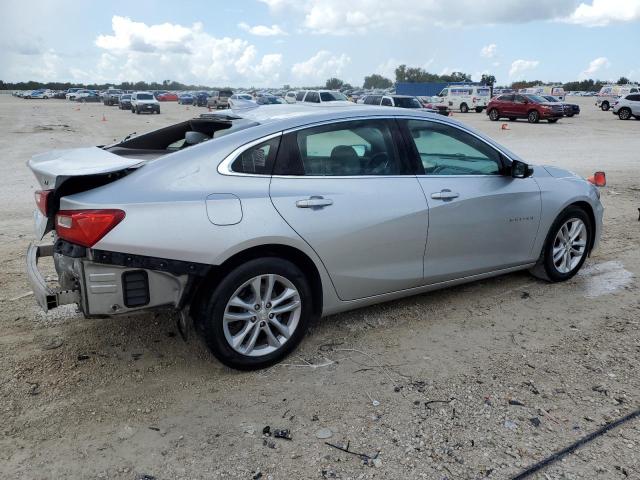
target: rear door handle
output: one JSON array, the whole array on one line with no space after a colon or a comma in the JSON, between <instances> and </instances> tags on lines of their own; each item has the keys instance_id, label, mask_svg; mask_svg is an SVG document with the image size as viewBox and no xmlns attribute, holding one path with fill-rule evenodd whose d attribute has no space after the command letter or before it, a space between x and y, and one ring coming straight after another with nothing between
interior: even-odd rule
<instances>
[{"instance_id":1,"label":"rear door handle","mask_svg":"<svg viewBox=\"0 0 640 480\"><path fill-rule=\"evenodd\" d=\"M330 199L326 199L321 196L311 196L310 198L296 201L296 206L299 208L322 208L327 206L331 206L334 202Z\"/></svg>"},{"instance_id":2,"label":"rear door handle","mask_svg":"<svg viewBox=\"0 0 640 480\"><path fill-rule=\"evenodd\" d=\"M459 197L459 193L455 192L450 191L452 190L446 189L444 189L439 192L432 193L431 196L432 199L437 199L446 200L453 199Z\"/></svg>"}]
</instances>

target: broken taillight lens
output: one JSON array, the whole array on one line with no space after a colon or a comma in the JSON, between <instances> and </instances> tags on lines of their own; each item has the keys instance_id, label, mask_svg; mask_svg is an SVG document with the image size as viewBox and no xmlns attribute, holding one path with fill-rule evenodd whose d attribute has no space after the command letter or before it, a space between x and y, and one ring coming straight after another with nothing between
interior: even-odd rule
<instances>
[{"instance_id":1,"label":"broken taillight lens","mask_svg":"<svg viewBox=\"0 0 640 480\"><path fill-rule=\"evenodd\" d=\"M48 203L49 197L54 190L39 190L35 192L35 201L38 208L43 215L47 216L48 208Z\"/></svg>"},{"instance_id":2,"label":"broken taillight lens","mask_svg":"<svg viewBox=\"0 0 640 480\"><path fill-rule=\"evenodd\" d=\"M605 172L601 171L596 171L593 176L587 178L587 181L598 187L602 187L606 186L606 176Z\"/></svg>"},{"instance_id":3,"label":"broken taillight lens","mask_svg":"<svg viewBox=\"0 0 640 480\"><path fill-rule=\"evenodd\" d=\"M121 210L110 210L86 210L60 211L56 216L56 231L59 237L72 243L87 247L91 247L94 245L119 223L125 218L125 212Z\"/></svg>"}]
</instances>

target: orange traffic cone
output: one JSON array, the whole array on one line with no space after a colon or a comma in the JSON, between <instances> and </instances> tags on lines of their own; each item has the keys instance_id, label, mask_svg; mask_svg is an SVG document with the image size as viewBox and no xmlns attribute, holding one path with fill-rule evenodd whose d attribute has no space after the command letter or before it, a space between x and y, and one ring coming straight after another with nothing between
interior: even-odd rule
<instances>
[{"instance_id":1,"label":"orange traffic cone","mask_svg":"<svg viewBox=\"0 0 640 480\"><path fill-rule=\"evenodd\" d=\"M449 112L448 116L452 117L453 115L453 111L449 111Z\"/></svg>"},{"instance_id":2,"label":"orange traffic cone","mask_svg":"<svg viewBox=\"0 0 640 480\"><path fill-rule=\"evenodd\" d=\"M507 123L503 123L501 126L501 130L510 130L510 129Z\"/></svg>"},{"instance_id":3,"label":"orange traffic cone","mask_svg":"<svg viewBox=\"0 0 640 480\"><path fill-rule=\"evenodd\" d=\"M212 111L211 106L208 106L208 111L211 112Z\"/></svg>"},{"instance_id":4,"label":"orange traffic cone","mask_svg":"<svg viewBox=\"0 0 640 480\"><path fill-rule=\"evenodd\" d=\"M106 122L107 120L104 114L105 113L103 113L101 121Z\"/></svg>"}]
</instances>

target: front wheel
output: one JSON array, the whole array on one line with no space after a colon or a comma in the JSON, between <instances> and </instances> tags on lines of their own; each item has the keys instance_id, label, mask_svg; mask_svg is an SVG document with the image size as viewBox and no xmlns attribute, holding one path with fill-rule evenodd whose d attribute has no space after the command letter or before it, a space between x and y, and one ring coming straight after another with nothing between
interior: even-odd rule
<instances>
[{"instance_id":1,"label":"front wheel","mask_svg":"<svg viewBox=\"0 0 640 480\"><path fill-rule=\"evenodd\" d=\"M627 108L621 108L618 113L619 119L622 120L628 120L631 116L631 110Z\"/></svg>"},{"instance_id":2,"label":"front wheel","mask_svg":"<svg viewBox=\"0 0 640 480\"><path fill-rule=\"evenodd\" d=\"M265 368L281 360L299 344L314 316L313 300L310 286L303 272L295 264L280 258L266 257L248 261L228 273L218 285L207 300L199 320L207 345L216 358L229 367L244 370Z\"/></svg>"},{"instance_id":3,"label":"front wheel","mask_svg":"<svg viewBox=\"0 0 640 480\"><path fill-rule=\"evenodd\" d=\"M499 120L500 116L498 110L494 108L489 111L489 118L491 121L495 121Z\"/></svg>"},{"instance_id":4,"label":"front wheel","mask_svg":"<svg viewBox=\"0 0 640 480\"><path fill-rule=\"evenodd\" d=\"M460 109L461 113L466 113L470 110L469 109L467 105L468 104L463 103L462 105L461 103Z\"/></svg>"},{"instance_id":5,"label":"front wheel","mask_svg":"<svg viewBox=\"0 0 640 480\"><path fill-rule=\"evenodd\" d=\"M601 109L604 111L608 111L610 107L609 103L605 101L601 103Z\"/></svg>"},{"instance_id":6,"label":"front wheel","mask_svg":"<svg viewBox=\"0 0 640 480\"><path fill-rule=\"evenodd\" d=\"M529 123L538 123L539 119L539 113L535 110L533 110L528 113L528 117L527 118Z\"/></svg>"},{"instance_id":7,"label":"front wheel","mask_svg":"<svg viewBox=\"0 0 640 480\"><path fill-rule=\"evenodd\" d=\"M593 234L591 220L583 209L571 206L564 210L557 218L548 233L541 257L536 265L530 272L535 276L553 282L565 281L571 278L579 271L586 259Z\"/></svg>"},{"instance_id":8,"label":"front wheel","mask_svg":"<svg viewBox=\"0 0 640 480\"><path fill-rule=\"evenodd\" d=\"M559 120L557 118L555 119L549 119L547 120L549 124L550 123L555 123Z\"/></svg>"},{"instance_id":9,"label":"front wheel","mask_svg":"<svg viewBox=\"0 0 640 480\"><path fill-rule=\"evenodd\" d=\"M475 109L476 113L481 113L483 110L483 108L481 107L476 107Z\"/></svg>"}]
</instances>

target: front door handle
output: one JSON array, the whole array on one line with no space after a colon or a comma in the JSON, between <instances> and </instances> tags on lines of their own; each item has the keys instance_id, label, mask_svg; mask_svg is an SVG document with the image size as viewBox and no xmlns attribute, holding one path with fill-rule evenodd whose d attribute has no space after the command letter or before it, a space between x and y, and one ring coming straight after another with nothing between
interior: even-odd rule
<instances>
[{"instance_id":1,"label":"front door handle","mask_svg":"<svg viewBox=\"0 0 640 480\"><path fill-rule=\"evenodd\" d=\"M334 202L330 199L327 199L321 196L311 196L310 198L296 201L296 206L299 208L322 208L327 206L331 206Z\"/></svg>"},{"instance_id":2,"label":"front door handle","mask_svg":"<svg viewBox=\"0 0 640 480\"><path fill-rule=\"evenodd\" d=\"M459 193L455 192L452 192L452 191L448 189L444 189L439 192L436 192L431 194L431 198L434 199L448 200L453 199L459 197Z\"/></svg>"}]
</instances>

